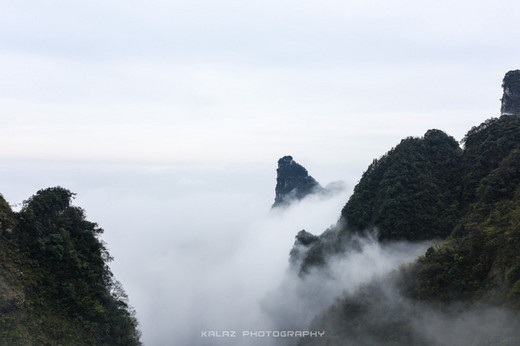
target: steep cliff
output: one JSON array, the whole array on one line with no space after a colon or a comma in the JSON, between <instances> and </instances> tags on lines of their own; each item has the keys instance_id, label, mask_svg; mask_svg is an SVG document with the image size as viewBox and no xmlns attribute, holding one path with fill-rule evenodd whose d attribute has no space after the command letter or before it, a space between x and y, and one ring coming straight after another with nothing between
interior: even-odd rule
<instances>
[{"instance_id":1,"label":"steep cliff","mask_svg":"<svg viewBox=\"0 0 520 346\"><path fill-rule=\"evenodd\" d=\"M307 170L302 166L293 160L293 156L284 156L278 160L277 179L275 190L275 201L272 207L278 207L287 205L294 200L299 200L310 194L322 192L325 191L321 186L313 177L309 175Z\"/></svg>"},{"instance_id":2,"label":"steep cliff","mask_svg":"<svg viewBox=\"0 0 520 346\"><path fill-rule=\"evenodd\" d=\"M520 114L520 70L515 70L513 71L509 71L504 77L502 86L504 90L503 95L501 102L501 115L516 115Z\"/></svg>"}]
</instances>

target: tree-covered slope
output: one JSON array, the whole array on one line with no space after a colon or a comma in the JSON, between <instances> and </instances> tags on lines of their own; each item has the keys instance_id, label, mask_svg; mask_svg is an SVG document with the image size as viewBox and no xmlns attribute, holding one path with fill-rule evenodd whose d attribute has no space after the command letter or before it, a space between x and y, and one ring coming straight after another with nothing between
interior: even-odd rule
<instances>
[{"instance_id":1,"label":"tree-covered slope","mask_svg":"<svg viewBox=\"0 0 520 346\"><path fill-rule=\"evenodd\" d=\"M353 195L343 209L341 215L346 222L344 232L359 231L377 228L381 240L398 239L421 240L448 236L458 215L459 165L461 151L456 140L439 130L430 130L421 138L408 137L381 158L373 161L355 188Z\"/></svg>"},{"instance_id":2,"label":"tree-covered slope","mask_svg":"<svg viewBox=\"0 0 520 346\"><path fill-rule=\"evenodd\" d=\"M337 234L346 234L370 227L380 228L381 239L418 239L441 237L445 241L431 248L415 262L383 278L362 287L354 294L343 297L313 322L312 328L326 330L328 336L322 340L301 340L300 345L467 345L517 345L520 341L520 214L520 116L504 115L499 118L493 118L471 129L463 140L463 150L447 144L436 156L438 160L427 160L429 148L422 151L424 139L407 139L368 168L342 213L344 224L338 226ZM315 246L325 247L322 240L320 245L316 240L308 251L309 257ZM415 228L409 235L400 233L408 227ZM412 219L402 221L388 213ZM417 197L427 194L431 199ZM392 194L396 188L400 193ZM428 166L430 173L423 170Z\"/></svg>"},{"instance_id":3,"label":"tree-covered slope","mask_svg":"<svg viewBox=\"0 0 520 346\"><path fill-rule=\"evenodd\" d=\"M417 241L445 237L450 234L459 216L460 210L460 196L462 192L460 172L462 168L461 161L462 151L454 138L439 130L430 130L421 138L409 137L403 140L394 148L380 158L373 161L361 178L349 200L342 210L340 220L336 226L320 235L319 239L306 247L306 251L301 261L301 271L306 272L310 267L324 264L326 256L344 251L342 244L353 235L369 231L377 232L380 240L406 240ZM302 244L296 244L301 253Z\"/></svg>"},{"instance_id":4,"label":"tree-covered slope","mask_svg":"<svg viewBox=\"0 0 520 346\"><path fill-rule=\"evenodd\" d=\"M441 248L431 248L418 262L414 270L413 296L423 299L440 299L444 300L463 299L486 299L499 304L520 307L520 117L506 115L496 119L490 119L478 127L473 128L465 138L465 148L463 156L463 183L464 193L462 197L463 211L451 235Z\"/></svg>"},{"instance_id":5,"label":"tree-covered slope","mask_svg":"<svg viewBox=\"0 0 520 346\"><path fill-rule=\"evenodd\" d=\"M140 345L137 323L124 290L114 278L107 264L111 259L105 247L98 237L103 231L97 224L87 221L83 210L71 204L74 194L63 188L57 187L39 191L25 202L20 212L14 213L4 199L0 199L0 345Z\"/></svg>"}]
</instances>

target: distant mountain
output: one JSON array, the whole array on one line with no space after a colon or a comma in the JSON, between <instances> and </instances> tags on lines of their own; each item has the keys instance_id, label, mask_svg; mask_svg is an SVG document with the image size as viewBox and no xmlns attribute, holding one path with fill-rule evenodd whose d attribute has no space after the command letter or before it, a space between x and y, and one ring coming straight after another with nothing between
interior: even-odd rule
<instances>
[{"instance_id":1,"label":"distant mountain","mask_svg":"<svg viewBox=\"0 0 520 346\"><path fill-rule=\"evenodd\" d=\"M25 202L20 212L14 212L0 194L0 345L140 345L140 336L133 310L129 307L127 296L119 282L115 280L108 266L111 257L98 236L104 231L94 223L86 220L82 209L71 204L74 194L61 187L42 189Z\"/></svg>"},{"instance_id":2,"label":"distant mountain","mask_svg":"<svg viewBox=\"0 0 520 346\"><path fill-rule=\"evenodd\" d=\"M303 166L294 161L292 156L284 156L278 160L277 177L277 181L275 189L275 200L272 208L289 205L294 200L298 200L302 199L310 194L317 193L322 193L325 191L321 186L308 172Z\"/></svg>"},{"instance_id":3,"label":"distant mountain","mask_svg":"<svg viewBox=\"0 0 520 346\"><path fill-rule=\"evenodd\" d=\"M515 104L519 71L509 71L504 79L504 96L501 117L489 119L469 131L459 145L453 138L438 130L430 130L421 138L407 138L368 167L342 211L339 223L318 237L299 232L291 256L303 277L311 267L326 267L328 256L344 252L343 243L357 234L376 232L381 241L438 239L438 245L429 248L425 254L412 264L402 268L385 278L380 278L362 287L354 294L344 296L313 322L311 329L326 330L326 339L302 339L299 345L496 345L517 345L520 340L520 252L520 116Z\"/></svg>"},{"instance_id":4,"label":"distant mountain","mask_svg":"<svg viewBox=\"0 0 520 346\"><path fill-rule=\"evenodd\" d=\"M278 160L276 187L275 188L275 201L271 208L284 207L289 205L293 202L314 194L323 197L328 197L342 192L345 188L344 182L340 181L332 182L323 187L313 178L303 166L294 161L293 156L284 156Z\"/></svg>"},{"instance_id":5,"label":"distant mountain","mask_svg":"<svg viewBox=\"0 0 520 346\"><path fill-rule=\"evenodd\" d=\"M510 71L505 75L502 86L504 90L503 96L501 100L501 115L516 115L520 114L520 70L513 70L515 71Z\"/></svg>"}]
</instances>

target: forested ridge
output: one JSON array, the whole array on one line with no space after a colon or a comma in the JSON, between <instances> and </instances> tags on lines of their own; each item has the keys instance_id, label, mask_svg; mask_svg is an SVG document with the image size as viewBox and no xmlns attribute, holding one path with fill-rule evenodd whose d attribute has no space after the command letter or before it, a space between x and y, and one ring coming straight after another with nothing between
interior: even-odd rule
<instances>
[{"instance_id":1,"label":"forested ridge","mask_svg":"<svg viewBox=\"0 0 520 346\"><path fill-rule=\"evenodd\" d=\"M86 220L84 210L71 204L75 194L59 186L39 191L25 202L19 212L13 212L6 200L0 196L0 345L140 345L140 336L133 310L128 304L127 296L122 286L114 277L108 266L111 258L99 236L103 231L97 224Z\"/></svg>"},{"instance_id":2,"label":"forested ridge","mask_svg":"<svg viewBox=\"0 0 520 346\"><path fill-rule=\"evenodd\" d=\"M365 172L341 213L341 220L331 234L330 229L310 246L302 264L303 274L309 267L325 265L327 256L342 252L340 243L353 235L369 231L377 232L380 241L416 240L437 240L435 245L413 263L402 267L387 277L378 279L361 287L355 294L342 297L322 315L316 318L312 327L327 330L327 338L323 340L301 340L300 345L322 344L327 345L464 345L517 345L520 341L520 256L520 115L503 115L498 118L491 118L470 130L459 145L453 138L438 130L430 130L421 138L407 138L382 157L374 161Z\"/></svg>"}]
</instances>

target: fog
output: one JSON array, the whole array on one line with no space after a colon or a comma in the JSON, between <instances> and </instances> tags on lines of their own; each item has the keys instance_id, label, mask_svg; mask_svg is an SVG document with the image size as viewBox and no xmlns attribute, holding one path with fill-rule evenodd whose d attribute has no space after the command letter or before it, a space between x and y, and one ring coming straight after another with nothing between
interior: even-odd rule
<instances>
[{"instance_id":1,"label":"fog","mask_svg":"<svg viewBox=\"0 0 520 346\"><path fill-rule=\"evenodd\" d=\"M269 293L263 303L265 309L275 321L278 328L291 330L301 328L309 328L310 321L330 306L339 298L346 294L353 294L362 285L384 276L396 269L402 264L409 262L422 255L430 244L426 242L411 243L407 242L397 242L382 244L377 241L375 233L351 237L345 244L346 251L343 253L327 256L325 266L313 267L305 274L300 274L296 266L287 271L282 283L277 291Z\"/></svg>"},{"instance_id":2,"label":"fog","mask_svg":"<svg viewBox=\"0 0 520 346\"><path fill-rule=\"evenodd\" d=\"M358 285L388 272L424 252L425 244L411 245L396 243L382 247L370 237L357 240L362 246L343 255L330 258L328 270L313 271L302 279L289 264L289 255L297 232L303 229L318 235L336 223L341 209L348 199L353 182L347 182L347 188L327 196L310 196L303 200L292 203L290 207L271 210L276 179L274 159L272 167L247 166L227 167L126 165L60 162L53 166L17 162L2 170L2 194L12 205L19 204L41 188L59 185L77 193L74 204L84 208L88 219L98 223L105 231L102 237L115 260L110 264L115 276L122 283L137 314L144 344L149 345L217 345L277 344L281 341L296 342L296 337L282 340L274 338L226 338L204 337L204 331L234 331L240 336L243 331L306 330L311 319L328 306L345 291L353 291Z\"/></svg>"},{"instance_id":3,"label":"fog","mask_svg":"<svg viewBox=\"0 0 520 346\"><path fill-rule=\"evenodd\" d=\"M394 284L395 269L421 255L430 244L401 242L379 244L371 233L350 238L345 244L346 252L326 257L326 266L312 269L300 276L298 263L290 263L289 256L297 233L303 229L317 236L329 228L333 232L341 210L347 200L356 181L346 181L346 188L329 195L312 195L285 208L270 210L274 197L277 157L271 165L179 165L124 164L92 162L60 162L48 163L13 161L0 170L0 191L15 209L39 189L59 185L77 193L74 204L85 209L88 220L97 222L105 231L102 237L115 260L110 264L116 279L122 283L136 312L145 345L264 345L283 346L296 344L298 337L242 337L243 332L324 331L331 323L320 326L314 319L340 303L339 298L356 301L368 291L370 304L364 314L349 319L360 328L342 340L342 344L363 345L381 344L369 331L396 321L408 321L412 339L429 345L487 344L497 337L519 338L512 314L506 310L485 306L466 308L460 305L433 308L410 300L400 295ZM343 177L343 169L330 170L327 175L316 174L312 162L302 162L322 185ZM394 311L389 322L384 311Z\"/></svg>"},{"instance_id":4,"label":"fog","mask_svg":"<svg viewBox=\"0 0 520 346\"><path fill-rule=\"evenodd\" d=\"M2 47L1 118L4 131L0 139L0 192L16 208L39 189L59 185L77 193L75 204L85 209L88 218L106 230L102 237L115 260L110 264L116 278L123 284L139 319L144 342L149 345L198 345L245 341L201 337L201 331L255 328L302 328L338 295L352 292L361 285L386 273L420 253L426 244L395 243L382 246L369 237L357 240L362 246L330 259L327 269L300 278L291 270L288 259L297 232L303 229L317 235L336 223L341 209L366 166L406 136L422 136L428 128L439 128L460 139L472 127L499 112L503 73L517 67L518 4L510 1L434 1L427 2L343 1L314 2L278 1L129 1L0 1L4 20L0 21ZM276 160L287 153L295 156L323 186L332 181L345 180L346 190L327 199L312 197L277 212L268 211L274 200Z\"/></svg>"},{"instance_id":5,"label":"fog","mask_svg":"<svg viewBox=\"0 0 520 346\"><path fill-rule=\"evenodd\" d=\"M346 252L327 257L325 267L312 268L304 275L299 275L298 263L290 263L289 254L295 241L295 235L303 229L317 236L327 229L334 230L341 209L347 201L355 181L346 181L346 189L327 195L312 195L285 208L269 209L273 201L276 178L274 158L272 166L256 165L218 166L182 165L130 165L84 162L57 162L53 165L16 161L0 170L1 192L14 208L41 188L59 185L77 193L74 204L85 209L88 220L97 222L106 232L101 236L115 260L110 264L115 276L123 285L136 312L145 345L295 345L299 337L242 337L243 332L321 331L327 329L312 321L338 303L338 298L355 299L369 287L375 287L375 294L365 315L352 317L361 327L361 334L353 334L341 342L356 344L378 344L368 332L377 323L389 323L381 319L381 309L392 309L394 316L410 321L412 335L422 342L434 345L487 342L498 336L518 337L510 312L492 307L480 307L469 310L458 306L436 309L413 302L401 296L388 277L401 265L423 254L429 243L392 242L383 244L376 242L374 233L352 237L345 244ZM329 182L313 172L313 166L304 163L315 178L325 185ZM340 180L342 173L339 169L328 174Z\"/></svg>"},{"instance_id":6,"label":"fog","mask_svg":"<svg viewBox=\"0 0 520 346\"><path fill-rule=\"evenodd\" d=\"M324 329L329 337L327 345L339 346L408 345L412 346L417 345L439 346L444 345L517 345L520 338L518 327L518 315L514 310L482 303L472 303L457 301L438 303L413 300L404 296L400 287L402 278L399 271L393 271L388 274L376 277L371 281L360 286L353 292L344 291L341 298L336 300L327 310L314 320L310 328ZM312 339L302 340L301 345L315 345Z\"/></svg>"}]
</instances>

